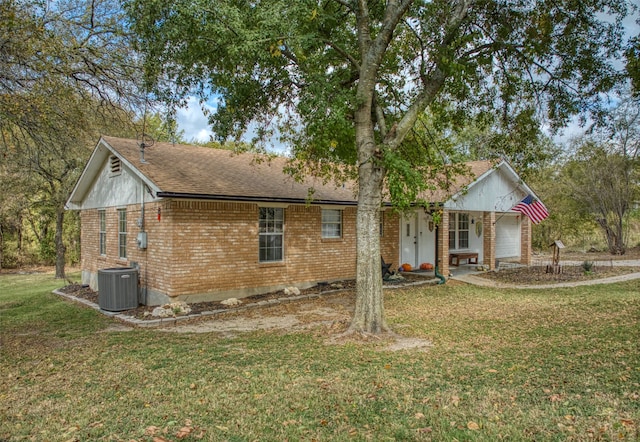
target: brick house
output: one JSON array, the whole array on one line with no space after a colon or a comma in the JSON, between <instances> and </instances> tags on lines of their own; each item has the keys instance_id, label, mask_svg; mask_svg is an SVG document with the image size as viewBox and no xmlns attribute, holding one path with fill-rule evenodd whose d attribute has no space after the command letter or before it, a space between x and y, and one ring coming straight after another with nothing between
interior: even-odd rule
<instances>
[{"instance_id":1,"label":"brick house","mask_svg":"<svg viewBox=\"0 0 640 442\"><path fill-rule=\"evenodd\" d=\"M271 291L294 285L303 288L321 282L347 279L355 277L356 200L353 184L336 185L313 181L297 182L283 172L286 158L257 161L253 154L236 154L226 150L158 143L141 153L136 140L101 137L67 203L69 209L81 211L82 282L97 290L98 269L136 266L139 270L142 303L152 305L178 300L192 302L240 297ZM459 178L449 193L428 195L442 213L440 226L434 226L432 215L422 209L401 216L388 209L381 212L381 254L387 262L417 264L435 261L436 232L441 273L448 274L450 264L460 264L466 253L475 254L478 262L494 267L496 259L509 257L527 264L530 260L531 231L528 219L508 210L525 195L532 194L506 162L469 162L471 173ZM313 200L309 199L309 188L313 188Z\"/></svg>"}]
</instances>

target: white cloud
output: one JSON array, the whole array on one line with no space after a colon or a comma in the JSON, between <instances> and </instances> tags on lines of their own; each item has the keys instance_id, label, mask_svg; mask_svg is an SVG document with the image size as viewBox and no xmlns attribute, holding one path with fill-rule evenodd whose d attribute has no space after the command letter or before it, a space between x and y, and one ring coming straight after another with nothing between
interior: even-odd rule
<instances>
[{"instance_id":1,"label":"white cloud","mask_svg":"<svg viewBox=\"0 0 640 442\"><path fill-rule=\"evenodd\" d=\"M176 119L178 126L178 130L184 131L184 138L186 142L194 141L205 142L209 141L214 134L211 130L207 117L203 111L202 106L196 97L191 96L187 98L187 106L183 108L178 109L176 113ZM281 154L286 153L288 149L279 140L277 134L267 141L267 150ZM243 139L249 141L256 136L257 130L257 123L251 123ZM216 111L217 107L217 100L213 99L204 103L204 107L206 111L212 113Z\"/></svg>"},{"instance_id":2,"label":"white cloud","mask_svg":"<svg viewBox=\"0 0 640 442\"><path fill-rule=\"evenodd\" d=\"M176 118L179 130L184 131L184 137L187 142L192 140L204 142L209 141L213 133L210 128L207 117L203 111L201 105L196 97L188 97L186 107L178 109L176 113ZM215 112L216 108L215 103L205 102L204 107L209 112Z\"/></svg>"},{"instance_id":3,"label":"white cloud","mask_svg":"<svg viewBox=\"0 0 640 442\"><path fill-rule=\"evenodd\" d=\"M553 140L556 144L567 145L575 138L578 138L585 134L587 130L587 126L581 124L578 117L576 116L555 134L551 134L548 127L544 127L543 130L545 130L551 135Z\"/></svg>"}]
</instances>

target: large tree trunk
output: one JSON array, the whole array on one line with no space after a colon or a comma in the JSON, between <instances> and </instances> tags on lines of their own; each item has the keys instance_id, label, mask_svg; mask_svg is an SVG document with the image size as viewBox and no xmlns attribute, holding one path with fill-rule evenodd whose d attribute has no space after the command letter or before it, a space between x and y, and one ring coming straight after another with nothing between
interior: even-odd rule
<instances>
[{"instance_id":1,"label":"large tree trunk","mask_svg":"<svg viewBox=\"0 0 640 442\"><path fill-rule=\"evenodd\" d=\"M56 229L55 236L56 258L56 272L55 277L62 279L66 278L65 271L65 260L66 248L63 241L63 236L64 218L65 214L64 207L58 207L56 211Z\"/></svg>"},{"instance_id":2,"label":"large tree trunk","mask_svg":"<svg viewBox=\"0 0 640 442\"><path fill-rule=\"evenodd\" d=\"M4 240L2 223L0 223L0 269L2 269L4 254L3 256Z\"/></svg>"},{"instance_id":3,"label":"large tree trunk","mask_svg":"<svg viewBox=\"0 0 640 442\"><path fill-rule=\"evenodd\" d=\"M379 227L384 170L379 161L379 150L375 143L375 139L373 135L373 125L369 117L370 113L368 110L359 114L361 118L357 117L356 140L358 148L358 159L359 163L358 180L359 185L356 233L357 260L356 267L356 302L354 315L350 327L350 331L378 334L387 329L384 317L384 304L383 300Z\"/></svg>"},{"instance_id":4,"label":"large tree trunk","mask_svg":"<svg viewBox=\"0 0 640 442\"><path fill-rule=\"evenodd\" d=\"M368 178L360 174L360 191L357 214L357 267L356 300L355 310L351 325L351 330L360 332L377 334L388 329L384 319L384 304L383 300L379 227L381 194L379 190L378 179L372 176Z\"/></svg>"}]
</instances>

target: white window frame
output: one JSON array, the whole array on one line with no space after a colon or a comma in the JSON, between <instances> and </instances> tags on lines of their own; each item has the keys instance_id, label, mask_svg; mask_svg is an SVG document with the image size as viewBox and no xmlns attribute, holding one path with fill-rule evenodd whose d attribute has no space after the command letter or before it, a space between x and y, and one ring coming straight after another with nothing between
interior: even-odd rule
<instances>
[{"instance_id":1,"label":"white window frame","mask_svg":"<svg viewBox=\"0 0 640 442\"><path fill-rule=\"evenodd\" d=\"M118 217L118 254L120 259L127 259L127 213L126 209L117 209Z\"/></svg>"},{"instance_id":2,"label":"white window frame","mask_svg":"<svg viewBox=\"0 0 640 442\"><path fill-rule=\"evenodd\" d=\"M272 207L259 207L259 241L258 254L260 263L280 262L284 261L284 208Z\"/></svg>"},{"instance_id":3,"label":"white window frame","mask_svg":"<svg viewBox=\"0 0 640 442\"><path fill-rule=\"evenodd\" d=\"M458 212L449 214L449 250L463 250L469 248L469 235L470 217L469 213Z\"/></svg>"},{"instance_id":4,"label":"white window frame","mask_svg":"<svg viewBox=\"0 0 640 442\"><path fill-rule=\"evenodd\" d=\"M342 210L338 209L321 209L321 236L325 239L335 239L342 238L343 228L342 229L343 221Z\"/></svg>"},{"instance_id":5,"label":"white window frame","mask_svg":"<svg viewBox=\"0 0 640 442\"><path fill-rule=\"evenodd\" d=\"M102 256L106 256L106 241L107 237L106 226L106 210L100 209L98 210L99 226L99 254Z\"/></svg>"}]
</instances>

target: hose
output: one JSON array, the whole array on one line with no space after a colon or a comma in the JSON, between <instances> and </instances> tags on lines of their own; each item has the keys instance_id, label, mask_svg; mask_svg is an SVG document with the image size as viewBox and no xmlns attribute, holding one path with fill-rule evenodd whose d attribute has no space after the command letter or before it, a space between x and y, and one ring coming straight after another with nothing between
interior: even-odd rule
<instances>
[{"instance_id":1,"label":"hose","mask_svg":"<svg viewBox=\"0 0 640 442\"><path fill-rule=\"evenodd\" d=\"M438 266L435 266L435 270L434 273L437 278L439 278L438 285L445 284L446 282L446 278L442 275L440 274L438 270Z\"/></svg>"}]
</instances>

